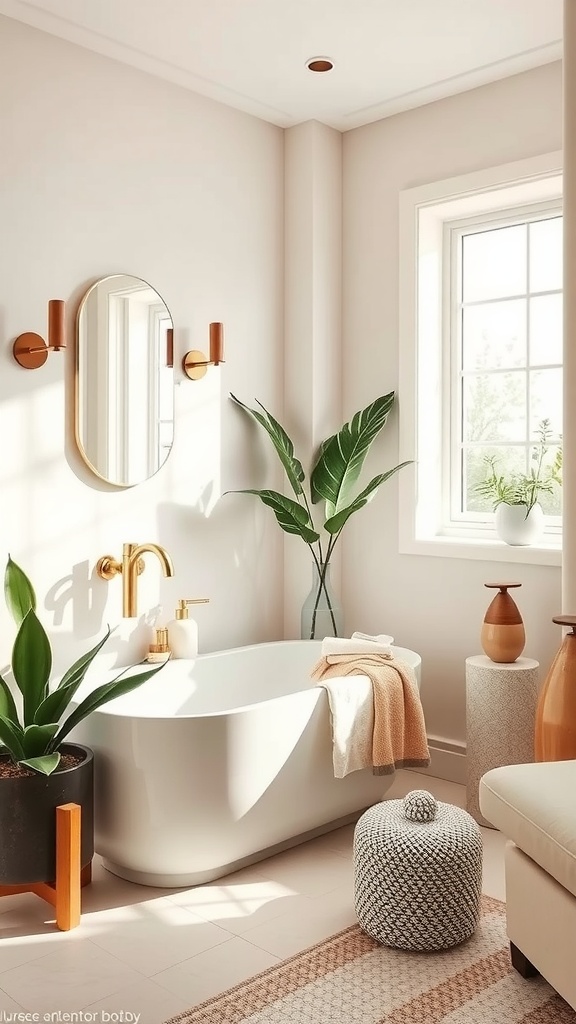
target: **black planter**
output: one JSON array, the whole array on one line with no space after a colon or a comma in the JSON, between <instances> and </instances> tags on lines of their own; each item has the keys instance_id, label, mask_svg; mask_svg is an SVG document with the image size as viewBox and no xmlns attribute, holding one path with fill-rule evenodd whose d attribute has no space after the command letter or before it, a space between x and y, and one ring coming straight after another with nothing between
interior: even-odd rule
<instances>
[{"instance_id":1,"label":"black planter","mask_svg":"<svg viewBox=\"0 0 576 1024\"><path fill-rule=\"evenodd\" d=\"M0 778L0 885L16 885L37 882L54 883L56 870L56 806L68 803L76 803L81 805L81 863L83 868L91 861L94 851L93 828L94 783L93 776L93 751L79 744L63 744L59 752L82 755L84 759L74 767L46 776L35 773L33 776Z\"/></svg>"}]
</instances>

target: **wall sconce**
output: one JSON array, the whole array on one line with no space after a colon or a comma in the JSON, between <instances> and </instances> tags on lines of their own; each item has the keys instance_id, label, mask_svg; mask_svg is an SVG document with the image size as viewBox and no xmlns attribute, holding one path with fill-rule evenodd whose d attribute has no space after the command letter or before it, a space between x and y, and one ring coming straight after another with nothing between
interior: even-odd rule
<instances>
[{"instance_id":1,"label":"wall sconce","mask_svg":"<svg viewBox=\"0 0 576 1024\"><path fill-rule=\"evenodd\" d=\"M192 380L199 380L206 374L208 366L212 365L216 366L224 362L223 323L209 323L209 345L210 357L208 360L201 351L193 350L186 353L182 362L182 368L187 377Z\"/></svg>"},{"instance_id":2,"label":"wall sconce","mask_svg":"<svg viewBox=\"0 0 576 1024\"><path fill-rule=\"evenodd\" d=\"M38 368L46 362L49 351L58 351L66 348L65 329L65 301L57 299L53 299L48 302L48 342L46 343L40 335L32 332L27 332L17 337L13 346L13 355L21 367L28 369Z\"/></svg>"}]
</instances>

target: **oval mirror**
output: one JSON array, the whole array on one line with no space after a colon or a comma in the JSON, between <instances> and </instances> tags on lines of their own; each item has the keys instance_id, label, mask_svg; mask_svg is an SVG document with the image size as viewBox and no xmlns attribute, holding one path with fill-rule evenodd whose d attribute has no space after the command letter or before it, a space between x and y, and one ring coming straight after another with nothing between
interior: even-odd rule
<instances>
[{"instance_id":1,"label":"oval mirror","mask_svg":"<svg viewBox=\"0 0 576 1024\"><path fill-rule=\"evenodd\" d=\"M160 295L145 280L125 275L113 275L97 281L86 293L78 309L76 356L76 438L81 454L92 471L100 478L118 486L132 486L148 479L163 465L172 448L174 428L173 322L169 311Z\"/></svg>"}]
</instances>

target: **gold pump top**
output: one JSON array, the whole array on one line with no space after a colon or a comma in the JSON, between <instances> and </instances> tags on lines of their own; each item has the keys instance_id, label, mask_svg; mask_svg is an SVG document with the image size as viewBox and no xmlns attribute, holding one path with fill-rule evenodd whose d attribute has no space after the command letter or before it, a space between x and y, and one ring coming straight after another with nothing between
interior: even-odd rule
<instances>
[{"instance_id":1,"label":"gold pump top","mask_svg":"<svg viewBox=\"0 0 576 1024\"><path fill-rule=\"evenodd\" d=\"M178 620L185 620L189 618L188 605L192 604L209 603L209 599L179 599L175 614L175 618Z\"/></svg>"},{"instance_id":2,"label":"gold pump top","mask_svg":"<svg viewBox=\"0 0 576 1024\"><path fill-rule=\"evenodd\" d=\"M167 627L155 628L155 643L149 645L149 650L153 653L169 653L168 631Z\"/></svg>"}]
</instances>

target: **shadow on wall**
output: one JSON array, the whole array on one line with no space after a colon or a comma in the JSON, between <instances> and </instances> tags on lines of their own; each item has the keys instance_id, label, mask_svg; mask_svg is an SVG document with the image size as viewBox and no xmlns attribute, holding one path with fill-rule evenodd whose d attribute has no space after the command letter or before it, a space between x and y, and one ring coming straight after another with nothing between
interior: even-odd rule
<instances>
[{"instance_id":1,"label":"shadow on wall","mask_svg":"<svg viewBox=\"0 0 576 1024\"><path fill-rule=\"evenodd\" d=\"M152 628L159 616L160 606L149 609L136 620L131 620L130 636L122 636L120 630L120 618L108 623L105 613L108 597L108 585L97 576L95 564L91 567L87 560L74 565L71 574L60 579L50 588L46 596L44 607L52 616L52 626L60 626L69 610L72 617L72 633L50 633L55 666L68 665L87 650L87 639L92 647L103 637L109 624L112 632L99 657L110 667L127 665L139 660L139 655L133 652L145 652L150 641Z\"/></svg>"},{"instance_id":2,"label":"shadow on wall","mask_svg":"<svg viewBox=\"0 0 576 1024\"><path fill-rule=\"evenodd\" d=\"M161 580L161 594L164 611L170 608L172 617L178 599L208 597L211 604L190 610L199 623L201 652L282 638L282 551L277 528L269 535L272 527L264 511L237 495L223 495L214 503L211 483L199 497L194 507L176 503L160 503L157 507L157 535L170 539L169 544L175 567L175 578ZM266 552L267 558L254 558L254 552Z\"/></svg>"}]
</instances>

